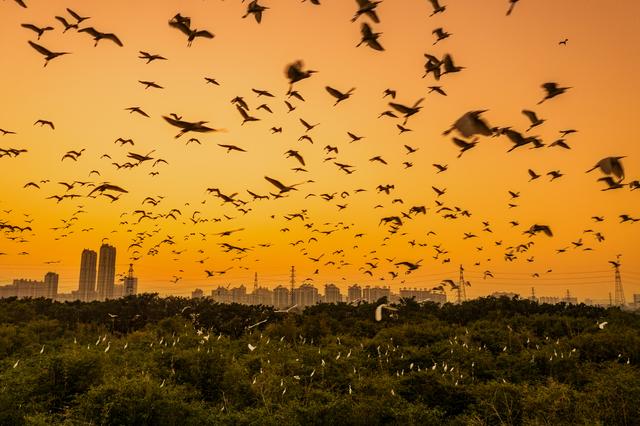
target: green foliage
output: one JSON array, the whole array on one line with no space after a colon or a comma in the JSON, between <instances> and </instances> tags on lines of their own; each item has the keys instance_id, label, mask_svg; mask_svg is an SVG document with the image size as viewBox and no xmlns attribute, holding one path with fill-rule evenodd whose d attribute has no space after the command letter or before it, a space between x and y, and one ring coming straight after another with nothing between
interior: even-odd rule
<instances>
[{"instance_id":1,"label":"green foliage","mask_svg":"<svg viewBox=\"0 0 640 426\"><path fill-rule=\"evenodd\" d=\"M263 306L221 305L210 301L142 295L99 303L56 303L46 300L0 299L0 425L311 425L339 424L344 425L571 425L580 424L633 425L640 416L640 318L633 313L574 305L540 305L526 301L486 298L458 305L417 304L414 300L401 300L396 316L374 321L375 304L316 305L300 313L281 314ZM597 322L608 321L607 328L598 329Z\"/></svg>"}]
</instances>

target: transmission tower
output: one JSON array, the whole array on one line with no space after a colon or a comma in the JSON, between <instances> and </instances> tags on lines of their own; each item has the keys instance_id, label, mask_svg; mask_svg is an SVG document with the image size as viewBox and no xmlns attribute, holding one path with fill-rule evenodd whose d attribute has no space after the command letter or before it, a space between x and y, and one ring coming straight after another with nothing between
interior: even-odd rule
<instances>
[{"instance_id":1,"label":"transmission tower","mask_svg":"<svg viewBox=\"0 0 640 426\"><path fill-rule=\"evenodd\" d=\"M258 288L258 276L257 272L255 272L254 277L254 282L253 291L255 295Z\"/></svg>"},{"instance_id":2,"label":"transmission tower","mask_svg":"<svg viewBox=\"0 0 640 426\"><path fill-rule=\"evenodd\" d=\"M457 291L457 303L461 305L462 302L467 300L465 286L466 288L466 283L464 279L464 269L462 265L460 265L460 273L458 286Z\"/></svg>"},{"instance_id":3,"label":"transmission tower","mask_svg":"<svg viewBox=\"0 0 640 426\"><path fill-rule=\"evenodd\" d=\"M290 286L291 284L290 295L290 306L293 306L294 304L294 296L295 276L295 266L292 266L291 269Z\"/></svg>"},{"instance_id":4,"label":"transmission tower","mask_svg":"<svg viewBox=\"0 0 640 426\"><path fill-rule=\"evenodd\" d=\"M626 302L624 293L622 283L620 272L620 268L621 264L619 260L620 256L617 256L617 261L611 262L614 267L615 272L614 277L615 275L615 291L614 302L615 306L625 306Z\"/></svg>"}]
</instances>

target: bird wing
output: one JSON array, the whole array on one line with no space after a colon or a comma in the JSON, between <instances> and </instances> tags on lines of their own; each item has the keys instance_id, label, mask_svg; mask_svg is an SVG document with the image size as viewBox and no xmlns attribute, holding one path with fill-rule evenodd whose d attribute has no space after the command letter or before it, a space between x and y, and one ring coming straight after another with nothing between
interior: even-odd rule
<instances>
[{"instance_id":1,"label":"bird wing","mask_svg":"<svg viewBox=\"0 0 640 426\"><path fill-rule=\"evenodd\" d=\"M94 28L92 27L86 27L88 28L83 28L78 30L78 32L84 32L88 33L94 37L98 37L103 34L99 32Z\"/></svg>"},{"instance_id":2,"label":"bird wing","mask_svg":"<svg viewBox=\"0 0 640 426\"><path fill-rule=\"evenodd\" d=\"M390 101L389 106L402 113L405 114L409 113L411 110L410 108L404 105L392 102L391 103Z\"/></svg>"},{"instance_id":3,"label":"bird wing","mask_svg":"<svg viewBox=\"0 0 640 426\"><path fill-rule=\"evenodd\" d=\"M21 24L22 27L25 28L32 30L36 32L40 32L40 28L32 24Z\"/></svg>"},{"instance_id":4,"label":"bird wing","mask_svg":"<svg viewBox=\"0 0 640 426\"><path fill-rule=\"evenodd\" d=\"M249 120L250 118L250 117L245 110L238 105L236 105L237 109L240 113L244 119L245 120Z\"/></svg>"},{"instance_id":5,"label":"bird wing","mask_svg":"<svg viewBox=\"0 0 640 426\"><path fill-rule=\"evenodd\" d=\"M383 51L385 50L383 47L378 41L374 39L371 39L367 41L368 46L375 50L379 51Z\"/></svg>"},{"instance_id":6,"label":"bird wing","mask_svg":"<svg viewBox=\"0 0 640 426\"><path fill-rule=\"evenodd\" d=\"M170 124L176 127L184 129L185 128L191 126L191 123L185 121L173 119L173 118L167 116L163 116L164 119Z\"/></svg>"},{"instance_id":7,"label":"bird wing","mask_svg":"<svg viewBox=\"0 0 640 426\"><path fill-rule=\"evenodd\" d=\"M282 191L287 189L288 188L279 181L275 179L265 176L265 179L272 184Z\"/></svg>"},{"instance_id":8,"label":"bird wing","mask_svg":"<svg viewBox=\"0 0 640 426\"><path fill-rule=\"evenodd\" d=\"M83 17L82 17L70 8L66 8L67 12L71 15L77 20L82 20Z\"/></svg>"},{"instance_id":9,"label":"bird wing","mask_svg":"<svg viewBox=\"0 0 640 426\"><path fill-rule=\"evenodd\" d=\"M532 123L536 123L538 120L538 118L535 112L530 110L522 110L522 114L524 114Z\"/></svg>"},{"instance_id":10,"label":"bird wing","mask_svg":"<svg viewBox=\"0 0 640 426\"><path fill-rule=\"evenodd\" d=\"M373 30L371 28L366 22L363 22L361 26L361 33L364 39L365 38L366 39L373 38L374 36Z\"/></svg>"},{"instance_id":11,"label":"bird wing","mask_svg":"<svg viewBox=\"0 0 640 426\"><path fill-rule=\"evenodd\" d=\"M29 45L30 45L36 50L43 55L48 56L49 56L53 53L52 52L40 45L31 41L28 41Z\"/></svg>"},{"instance_id":12,"label":"bird wing","mask_svg":"<svg viewBox=\"0 0 640 426\"><path fill-rule=\"evenodd\" d=\"M461 139L454 137L453 136L452 140L454 143L456 145L461 148L466 148L471 144Z\"/></svg>"},{"instance_id":13,"label":"bird wing","mask_svg":"<svg viewBox=\"0 0 640 426\"><path fill-rule=\"evenodd\" d=\"M202 37L210 39L213 39L215 35L210 32L205 30L199 30L201 31L196 31L193 36L196 37Z\"/></svg>"},{"instance_id":14,"label":"bird wing","mask_svg":"<svg viewBox=\"0 0 640 426\"><path fill-rule=\"evenodd\" d=\"M188 36L191 36L192 32L190 28L185 22L181 21L175 21L171 20L170 22L169 20L169 25L179 30L183 33Z\"/></svg>"},{"instance_id":15,"label":"bird wing","mask_svg":"<svg viewBox=\"0 0 640 426\"><path fill-rule=\"evenodd\" d=\"M336 98L340 98L344 96L345 95L341 92L329 86L326 86L325 88L327 92Z\"/></svg>"},{"instance_id":16,"label":"bird wing","mask_svg":"<svg viewBox=\"0 0 640 426\"><path fill-rule=\"evenodd\" d=\"M121 40L114 34L110 33L111 34L104 34L103 38L108 39L112 41L121 47L123 47L123 44Z\"/></svg>"}]
</instances>

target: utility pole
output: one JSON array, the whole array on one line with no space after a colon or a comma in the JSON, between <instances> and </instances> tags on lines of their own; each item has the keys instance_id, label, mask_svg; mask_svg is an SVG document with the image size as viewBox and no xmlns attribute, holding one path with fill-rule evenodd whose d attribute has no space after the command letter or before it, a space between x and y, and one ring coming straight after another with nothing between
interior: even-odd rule
<instances>
[{"instance_id":1,"label":"utility pole","mask_svg":"<svg viewBox=\"0 0 640 426\"><path fill-rule=\"evenodd\" d=\"M294 296L295 276L295 266L292 266L291 269L290 286L291 284L290 295L290 306L293 306L294 304Z\"/></svg>"},{"instance_id":2,"label":"utility pole","mask_svg":"<svg viewBox=\"0 0 640 426\"><path fill-rule=\"evenodd\" d=\"M460 265L460 273L458 286L457 291L457 304L461 304L464 301L466 301L466 292L465 288L466 284L464 278L464 269L462 265Z\"/></svg>"},{"instance_id":3,"label":"utility pole","mask_svg":"<svg viewBox=\"0 0 640 426\"><path fill-rule=\"evenodd\" d=\"M624 307L626 304L625 296L624 294L620 272L620 268L621 264L619 259L621 258L618 254L616 262L611 262L614 267L615 273L614 272L615 286L615 293L614 302L615 306L620 306Z\"/></svg>"}]
</instances>

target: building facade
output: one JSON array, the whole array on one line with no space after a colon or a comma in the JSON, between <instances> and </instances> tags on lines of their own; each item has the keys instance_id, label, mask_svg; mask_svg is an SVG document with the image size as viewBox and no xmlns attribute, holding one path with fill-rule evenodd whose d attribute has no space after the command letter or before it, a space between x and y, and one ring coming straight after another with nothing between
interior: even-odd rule
<instances>
[{"instance_id":1,"label":"building facade","mask_svg":"<svg viewBox=\"0 0 640 426\"><path fill-rule=\"evenodd\" d=\"M99 261L97 279L97 291L99 300L114 299L115 272L116 252L116 248L107 244L103 244L100 249Z\"/></svg>"},{"instance_id":2,"label":"building facade","mask_svg":"<svg viewBox=\"0 0 640 426\"><path fill-rule=\"evenodd\" d=\"M97 253L92 250L84 249L81 256L80 274L79 278L78 297L81 301L90 301L96 299L96 289Z\"/></svg>"}]
</instances>

